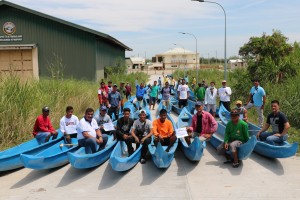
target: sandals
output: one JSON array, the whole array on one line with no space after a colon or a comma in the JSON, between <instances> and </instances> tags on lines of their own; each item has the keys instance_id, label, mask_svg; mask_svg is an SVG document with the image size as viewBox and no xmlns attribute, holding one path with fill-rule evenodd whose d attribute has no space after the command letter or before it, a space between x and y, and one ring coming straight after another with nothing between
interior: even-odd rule
<instances>
[{"instance_id":1,"label":"sandals","mask_svg":"<svg viewBox=\"0 0 300 200\"><path fill-rule=\"evenodd\" d=\"M239 166L239 162L235 163L232 163L232 167L234 168L238 168Z\"/></svg>"}]
</instances>

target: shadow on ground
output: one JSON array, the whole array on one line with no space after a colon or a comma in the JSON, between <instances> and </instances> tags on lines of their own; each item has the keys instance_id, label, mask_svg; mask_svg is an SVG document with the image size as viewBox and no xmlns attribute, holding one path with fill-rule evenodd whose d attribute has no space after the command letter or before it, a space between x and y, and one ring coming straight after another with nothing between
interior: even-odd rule
<instances>
[{"instance_id":1,"label":"shadow on ground","mask_svg":"<svg viewBox=\"0 0 300 200\"><path fill-rule=\"evenodd\" d=\"M47 176L56 171L62 168L63 166L60 167L46 170L33 170L28 173L27 176L22 179L12 186L11 189L19 188L31 183L38 180L39 179L43 177Z\"/></svg>"},{"instance_id":2,"label":"shadow on ground","mask_svg":"<svg viewBox=\"0 0 300 200\"><path fill-rule=\"evenodd\" d=\"M156 167L156 166L153 162L151 157L150 155L147 159L147 163L143 164L142 165L142 173L143 179L140 185L142 186L146 185L150 185L154 182L160 177L168 170L166 169L160 169ZM152 173L149 173L150 172Z\"/></svg>"},{"instance_id":3,"label":"shadow on ground","mask_svg":"<svg viewBox=\"0 0 300 200\"><path fill-rule=\"evenodd\" d=\"M279 176L282 175L284 175L284 170L282 165L280 161L281 160L265 157L260 155L256 153L252 153L251 157L249 158L256 162L263 167L268 170Z\"/></svg>"},{"instance_id":4,"label":"shadow on ground","mask_svg":"<svg viewBox=\"0 0 300 200\"><path fill-rule=\"evenodd\" d=\"M63 187L68 185L73 182L78 180L84 177L95 170L99 166L87 169L77 169L69 165L69 168L65 173L61 180L57 186L58 187Z\"/></svg>"},{"instance_id":5,"label":"shadow on ground","mask_svg":"<svg viewBox=\"0 0 300 200\"><path fill-rule=\"evenodd\" d=\"M109 163L106 167L106 168L102 175L101 173L102 178L100 183L98 187L98 190L103 190L111 187L119 182L130 170L129 170L125 172L118 172L113 170L110 164Z\"/></svg>"},{"instance_id":6,"label":"shadow on ground","mask_svg":"<svg viewBox=\"0 0 300 200\"><path fill-rule=\"evenodd\" d=\"M204 163L207 165L212 165L217 166L223 169L228 169L228 170L232 175L237 176L241 174L243 167L243 163L241 160L239 167L237 168L233 168L231 164L226 164L222 163L227 159L224 156L220 155L218 155L216 150L209 142L208 145L206 147L207 152L204 153L210 153L212 156L217 161L211 161Z\"/></svg>"}]
</instances>

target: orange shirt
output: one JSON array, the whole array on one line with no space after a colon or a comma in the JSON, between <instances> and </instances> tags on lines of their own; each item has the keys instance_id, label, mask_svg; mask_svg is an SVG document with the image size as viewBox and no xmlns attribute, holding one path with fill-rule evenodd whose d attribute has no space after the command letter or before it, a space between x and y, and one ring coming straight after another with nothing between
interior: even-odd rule
<instances>
[{"instance_id":1,"label":"orange shirt","mask_svg":"<svg viewBox=\"0 0 300 200\"><path fill-rule=\"evenodd\" d=\"M158 136L159 135L164 138L170 137L173 134L174 130L172 124L170 120L166 119L164 123L161 123L160 119L157 119L153 121L153 132L155 136Z\"/></svg>"}]
</instances>

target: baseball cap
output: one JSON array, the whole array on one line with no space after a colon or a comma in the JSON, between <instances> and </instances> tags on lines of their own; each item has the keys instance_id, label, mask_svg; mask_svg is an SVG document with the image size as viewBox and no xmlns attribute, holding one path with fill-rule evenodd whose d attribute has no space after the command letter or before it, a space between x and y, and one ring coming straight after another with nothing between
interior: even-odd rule
<instances>
[{"instance_id":1,"label":"baseball cap","mask_svg":"<svg viewBox=\"0 0 300 200\"><path fill-rule=\"evenodd\" d=\"M238 100L237 100L235 104L239 104L242 105L242 101Z\"/></svg>"},{"instance_id":2,"label":"baseball cap","mask_svg":"<svg viewBox=\"0 0 300 200\"><path fill-rule=\"evenodd\" d=\"M224 83L228 82L226 80L222 80L222 83L226 82Z\"/></svg>"},{"instance_id":3,"label":"baseball cap","mask_svg":"<svg viewBox=\"0 0 300 200\"><path fill-rule=\"evenodd\" d=\"M114 83L113 87L117 87L116 83L115 85Z\"/></svg>"},{"instance_id":4,"label":"baseball cap","mask_svg":"<svg viewBox=\"0 0 300 200\"><path fill-rule=\"evenodd\" d=\"M106 112L107 108L106 106L101 106L100 110L102 111L105 110Z\"/></svg>"},{"instance_id":5,"label":"baseball cap","mask_svg":"<svg viewBox=\"0 0 300 200\"><path fill-rule=\"evenodd\" d=\"M47 106L43 107L42 110L43 112L47 112L50 111L49 107Z\"/></svg>"},{"instance_id":6,"label":"baseball cap","mask_svg":"<svg viewBox=\"0 0 300 200\"><path fill-rule=\"evenodd\" d=\"M139 114L144 113L146 114L146 111L143 109L142 108L139 112Z\"/></svg>"},{"instance_id":7,"label":"baseball cap","mask_svg":"<svg viewBox=\"0 0 300 200\"><path fill-rule=\"evenodd\" d=\"M195 105L196 106L203 106L204 105L203 102L199 101L197 101Z\"/></svg>"}]
</instances>

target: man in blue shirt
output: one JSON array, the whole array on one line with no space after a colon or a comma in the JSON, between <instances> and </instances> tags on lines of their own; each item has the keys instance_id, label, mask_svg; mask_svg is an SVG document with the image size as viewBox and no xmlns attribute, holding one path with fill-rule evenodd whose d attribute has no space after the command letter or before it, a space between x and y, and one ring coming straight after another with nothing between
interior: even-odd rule
<instances>
[{"instance_id":1,"label":"man in blue shirt","mask_svg":"<svg viewBox=\"0 0 300 200\"><path fill-rule=\"evenodd\" d=\"M109 93L108 98L109 105L107 106L109 107L108 114L112 120L112 114L113 112L116 118L116 121L118 118L119 110L121 106L121 102L122 98L120 94L117 90L117 86L115 83L112 89L112 91L113 92Z\"/></svg>"},{"instance_id":2,"label":"man in blue shirt","mask_svg":"<svg viewBox=\"0 0 300 200\"><path fill-rule=\"evenodd\" d=\"M154 110L155 104L158 97L159 86L158 88L157 83L157 81L154 81L154 84L150 87L151 91L150 89L149 99L150 97L149 102L149 109L151 109L151 105L153 106L153 110Z\"/></svg>"},{"instance_id":3,"label":"man in blue shirt","mask_svg":"<svg viewBox=\"0 0 300 200\"><path fill-rule=\"evenodd\" d=\"M263 126L264 118L263 114L264 106L266 102L266 95L265 91L259 84L259 79L254 79L254 85L250 90L249 96L246 104L245 109L249 110L251 108L254 106L258 114L259 126L260 127L262 127Z\"/></svg>"},{"instance_id":4,"label":"man in blue shirt","mask_svg":"<svg viewBox=\"0 0 300 200\"><path fill-rule=\"evenodd\" d=\"M146 92L147 92L148 88L149 87L145 87L144 84L144 83L139 84L141 85L136 85L136 97L133 102L134 107L137 109L136 103L138 100L139 104L139 109L141 109L143 101L143 97Z\"/></svg>"}]
</instances>

